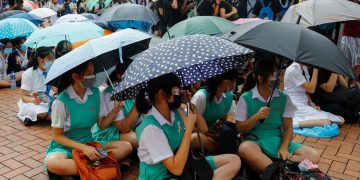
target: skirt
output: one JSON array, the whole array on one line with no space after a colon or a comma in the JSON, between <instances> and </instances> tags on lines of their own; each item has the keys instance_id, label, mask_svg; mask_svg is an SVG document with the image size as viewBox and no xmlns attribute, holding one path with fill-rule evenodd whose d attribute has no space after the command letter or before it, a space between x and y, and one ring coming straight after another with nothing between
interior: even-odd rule
<instances>
[{"instance_id":1,"label":"skirt","mask_svg":"<svg viewBox=\"0 0 360 180\"><path fill-rule=\"evenodd\" d=\"M351 64L352 66L356 66L360 65L360 38L359 38L344 36L342 38L341 44L341 48L344 54Z\"/></svg>"},{"instance_id":2,"label":"skirt","mask_svg":"<svg viewBox=\"0 0 360 180\"><path fill-rule=\"evenodd\" d=\"M294 113L293 122L296 123L300 122L301 121L320 120L329 120L333 122L342 123L344 122L343 119L342 119L335 115L331 113L323 111L319 111L310 106L306 104L298 103L294 103L294 104L297 108L297 109Z\"/></svg>"},{"instance_id":3,"label":"skirt","mask_svg":"<svg viewBox=\"0 0 360 180\"><path fill-rule=\"evenodd\" d=\"M23 99L19 99L18 103L19 112L17 115L20 120L24 122L25 119L28 118L34 122L37 121L37 115L43 113L47 113L49 110L49 104L47 103L43 103L43 102L37 105L36 105L32 103L25 103L21 100Z\"/></svg>"}]
</instances>

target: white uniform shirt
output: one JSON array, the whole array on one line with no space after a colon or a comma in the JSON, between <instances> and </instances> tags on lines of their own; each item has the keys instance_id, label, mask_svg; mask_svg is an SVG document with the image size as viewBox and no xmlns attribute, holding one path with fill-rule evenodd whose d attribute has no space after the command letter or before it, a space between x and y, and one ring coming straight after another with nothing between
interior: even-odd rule
<instances>
[{"instance_id":1,"label":"white uniform shirt","mask_svg":"<svg viewBox=\"0 0 360 180\"><path fill-rule=\"evenodd\" d=\"M247 110L247 105L245 101L241 95L236 110L235 117L236 121L240 121L241 122L246 120L249 118ZM285 110L283 116L283 117L288 118L293 118L294 116L294 112L296 111L296 107L292 102L290 97L288 95L287 98ZM258 99L263 102L267 102L259 93L257 86L255 86L251 91L253 94L252 99ZM274 90L273 98L278 97L279 97L279 95L276 90L275 92Z\"/></svg>"},{"instance_id":2,"label":"white uniform shirt","mask_svg":"<svg viewBox=\"0 0 360 180\"><path fill-rule=\"evenodd\" d=\"M205 94L200 91L197 91L194 95L191 100L191 103L195 105L197 110L200 114L203 114L205 112L206 104L206 98ZM215 104L220 104L222 102L223 98L226 98L226 96L224 93L218 100L215 96L213 102L217 103ZM229 112L226 114L230 114L232 112L232 108L230 108Z\"/></svg>"},{"instance_id":3,"label":"white uniform shirt","mask_svg":"<svg viewBox=\"0 0 360 180\"><path fill-rule=\"evenodd\" d=\"M70 128L70 116L69 112L63 102L57 99L53 101L52 108L51 118L52 120L51 127L56 128L63 128L65 132L69 130ZM75 91L72 85L69 86L69 87L64 90L64 91L68 93L70 98L71 99L75 100L77 103L82 104L86 103L87 101L88 96L92 95L94 93L90 90L92 89L87 88L85 93L83 99L80 98Z\"/></svg>"},{"instance_id":4,"label":"white uniform shirt","mask_svg":"<svg viewBox=\"0 0 360 180\"><path fill-rule=\"evenodd\" d=\"M5 55L0 52L0 80L4 80L5 79L7 75L8 61L8 55L7 58L4 58Z\"/></svg>"},{"instance_id":5,"label":"white uniform shirt","mask_svg":"<svg viewBox=\"0 0 360 180\"><path fill-rule=\"evenodd\" d=\"M308 98L306 94L306 90L300 86L309 81L309 73L306 67L306 66L301 67L301 65L295 62L294 62L286 69L284 79L284 86L285 84L284 90L291 98L294 103L306 103L307 105L308 99ZM304 71L305 77L303 74Z\"/></svg>"},{"instance_id":6,"label":"white uniform shirt","mask_svg":"<svg viewBox=\"0 0 360 180\"><path fill-rule=\"evenodd\" d=\"M108 115L112 110L114 108L115 102L110 100L111 94L112 93L108 93L104 92L101 95L101 101L100 112L99 117L104 117ZM114 121L120 121L124 119L124 113L123 109L119 111Z\"/></svg>"},{"instance_id":7,"label":"white uniform shirt","mask_svg":"<svg viewBox=\"0 0 360 180\"><path fill-rule=\"evenodd\" d=\"M37 68L35 71L32 66L31 68L29 68L22 74L21 89L29 91L29 95L31 96L34 94L32 93L44 92L46 91L45 78L45 76L40 68Z\"/></svg>"},{"instance_id":8,"label":"white uniform shirt","mask_svg":"<svg viewBox=\"0 0 360 180\"><path fill-rule=\"evenodd\" d=\"M157 164L162 161L170 157L174 156L168 141L165 134L164 134L163 130L153 125L149 125L144 128L139 140L138 156L140 160L141 161L147 164ZM160 125L168 124L169 126L173 126L174 124L173 123L175 119L175 115L172 111L171 114L171 123L165 119L155 107L152 107L152 108L148 114L149 115L153 115Z\"/></svg>"}]
</instances>

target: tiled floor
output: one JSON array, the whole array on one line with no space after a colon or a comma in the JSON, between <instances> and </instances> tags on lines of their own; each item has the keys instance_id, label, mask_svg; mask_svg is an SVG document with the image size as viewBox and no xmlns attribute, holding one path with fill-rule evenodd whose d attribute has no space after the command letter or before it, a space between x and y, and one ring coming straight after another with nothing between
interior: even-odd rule
<instances>
[{"instance_id":1,"label":"tiled floor","mask_svg":"<svg viewBox=\"0 0 360 180\"><path fill-rule=\"evenodd\" d=\"M17 179L21 180L26 179L47 179L46 173L43 170L43 160L47 146L52 137L52 131L48 124L43 123L28 127L26 127L15 117L18 109L16 104L19 98L19 90L0 89L0 180L5 179ZM300 136L295 136L294 140L299 143L303 143L317 149L322 155L320 167L323 171L328 173L334 180L339 179L351 180L360 178L360 127L357 125L342 125L339 137L328 139L307 138ZM137 169L135 169L126 174L124 179L136 179Z\"/></svg>"}]
</instances>

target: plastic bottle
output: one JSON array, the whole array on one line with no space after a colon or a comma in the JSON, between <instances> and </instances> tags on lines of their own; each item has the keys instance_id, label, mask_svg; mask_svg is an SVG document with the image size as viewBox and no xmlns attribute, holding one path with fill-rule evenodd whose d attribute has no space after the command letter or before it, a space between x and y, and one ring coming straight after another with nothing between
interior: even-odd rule
<instances>
[{"instance_id":1,"label":"plastic bottle","mask_svg":"<svg viewBox=\"0 0 360 180\"><path fill-rule=\"evenodd\" d=\"M11 89L14 90L16 89L16 77L14 71L11 71L10 77L11 85Z\"/></svg>"}]
</instances>

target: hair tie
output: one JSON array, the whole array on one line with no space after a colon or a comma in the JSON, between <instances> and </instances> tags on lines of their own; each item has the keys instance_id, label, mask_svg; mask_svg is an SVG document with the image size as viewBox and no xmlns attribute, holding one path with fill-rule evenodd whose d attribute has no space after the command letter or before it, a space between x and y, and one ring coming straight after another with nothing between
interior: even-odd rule
<instances>
[{"instance_id":1,"label":"hair tie","mask_svg":"<svg viewBox=\"0 0 360 180\"><path fill-rule=\"evenodd\" d=\"M149 93L145 91L144 94L144 98L147 100L149 100Z\"/></svg>"}]
</instances>

